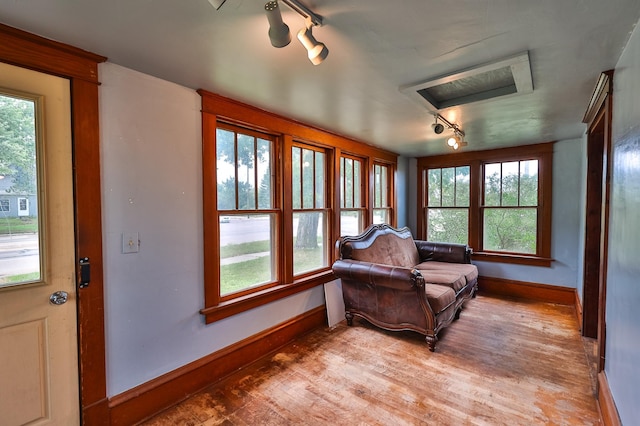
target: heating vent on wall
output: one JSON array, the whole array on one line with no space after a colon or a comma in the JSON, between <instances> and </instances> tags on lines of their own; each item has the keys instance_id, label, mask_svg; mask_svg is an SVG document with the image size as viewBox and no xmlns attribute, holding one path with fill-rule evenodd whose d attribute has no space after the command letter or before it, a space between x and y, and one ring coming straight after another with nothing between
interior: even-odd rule
<instances>
[{"instance_id":1,"label":"heating vent on wall","mask_svg":"<svg viewBox=\"0 0 640 426\"><path fill-rule=\"evenodd\" d=\"M432 112L450 107L493 98L501 96L529 93L533 91L533 87L528 52L526 52L509 58L468 69L400 88L402 92L426 106Z\"/></svg>"}]
</instances>

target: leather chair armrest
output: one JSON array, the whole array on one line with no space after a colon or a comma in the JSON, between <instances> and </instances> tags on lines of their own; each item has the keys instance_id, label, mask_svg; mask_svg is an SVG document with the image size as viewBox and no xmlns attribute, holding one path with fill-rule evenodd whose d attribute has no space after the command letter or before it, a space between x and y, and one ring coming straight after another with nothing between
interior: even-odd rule
<instances>
[{"instance_id":1,"label":"leather chair armrest","mask_svg":"<svg viewBox=\"0 0 640 426\"><path fill-rule=\"evenodd\" d=\"M420 257L420 262L429 261L435 261L455 263L471 263L471 259L472 249L468 246L464 244L459 244L427 241L421 240L414 240Z\"/></svg>"},{"instance_id":2,"label":"leather chair armrest","mask_svg":"<svg viewBox=\"0 0 640 426\"><path fill-rule=\"evenodd\" d=\"M418 270L412 268L408 268L351 260L338 260L334 263L332 268L336 277L353 281L358 281L366 285L374 287L381 286L406 291L424 287L424 278Z\"/></svg>"}]
</instances>

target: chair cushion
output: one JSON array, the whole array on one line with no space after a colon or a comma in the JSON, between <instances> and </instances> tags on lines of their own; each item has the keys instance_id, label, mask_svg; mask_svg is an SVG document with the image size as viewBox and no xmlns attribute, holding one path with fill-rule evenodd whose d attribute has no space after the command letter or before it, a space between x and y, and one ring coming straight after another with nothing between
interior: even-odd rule
<instances>
[{"instance_id":1,"label":"chair cushion","mask_svg":"<svg viewBox=\"0 0 640 426\"><path fill-rule=\"evenodd\" d=\"M425 292L430 305L436 315L444 310L454 303L455 303L455 293L452 288L443 285L429 284L425 284Z\"/></svg>"},{"instance_id":2,"label":"chair cushion","mask_svg":"<svg viewBox=\"0 0 640 426\"><path fill-rule=\"evenodd\" d=\"M426 261L415 266L415 268L421 271L444 271L453 272L465 276L467 283L476 280L478 276L478 271L476 266L472 264L454 263L435 261ZM428 272L422 274L426 277L428 276Z\"/></svg>"},{"instance_id":3,"label":"chair cushion","mask_svg":"<svg viewBox=\"0 0 640 426\"><path fill-rule=\"evenodd\" d=\"M456 293L463 288L467 284L465 276L461 275L460 273L454 272L435 270L419 270L424 277L425 283L431 284L435 284L444 285L449 287L453 289Z\"/></svg>"}]
</instances>

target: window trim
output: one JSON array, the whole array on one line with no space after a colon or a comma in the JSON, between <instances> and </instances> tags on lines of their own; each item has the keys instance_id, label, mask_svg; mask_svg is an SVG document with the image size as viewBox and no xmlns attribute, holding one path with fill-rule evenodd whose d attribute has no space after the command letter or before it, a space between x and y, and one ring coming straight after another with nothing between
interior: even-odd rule
<instances>
[{"instance_id":1,"label":"window trim","mask_svg":"<svg viewBox=\"0 0 640 426\"><path fill-rule=\"evenodd\" d=\"M340 175L339 159L342 152L364 159L367 166L366 173L370 176L373 172L372 162L377 161L390 167L390 178L394 177L397 161L397 154L348 138L200 89L202 105L202 137L203 205L204 307L199 311L204 317L207 324L238 314L329 282L335 279L330 265L336 260L336 252L328 247L328 268L293 277L293 231L292 223L293 215L291 195L292 184L291 163L291 146L299 143L325 149L327 154L326 161L327 178L325 203L328 209L328 238L330 243L339 239L339 193L335 188ZM275 177L275 204L280 210L280 219L278 232L278 245L279 267L281 272L280 281L269 288L228 300L220 300L218 275L219 217L217 210L217 182L215 172L216 148L216 130L219 122L272 135L277 138L275 157L279 168ZM391 209L395 213L395 188L390 188L393 195ZM372 217L371 205L367 204L367 218ZM391 220L395 224L396 219L394 214Z\"/></svg>"},{"instance_id":2,"label":"window trim","mask_svg":"<svg viewBox=\"0 0 640 426\"><path fill-rule=\"evenodd\" d=\"M427 227L425 214L426 204L426 190L424 177L428 168L441 168L461 166L467 165L471 167L470 178L469 239L468 243L474 250L473 259L475 260L549 267L553 260L551 256L552 175L553 159L553 149L554 141L545 143L498 149L450 154L418 158L418 225L417 234L422 238L426 238L426 231ZM482 230L481 217L484 168L484 164L500 162L521 161L536 158L539 162L538 190L539 196L538 210L537 251L534 255L482 251Z\"/></svg>"}]
</instances>

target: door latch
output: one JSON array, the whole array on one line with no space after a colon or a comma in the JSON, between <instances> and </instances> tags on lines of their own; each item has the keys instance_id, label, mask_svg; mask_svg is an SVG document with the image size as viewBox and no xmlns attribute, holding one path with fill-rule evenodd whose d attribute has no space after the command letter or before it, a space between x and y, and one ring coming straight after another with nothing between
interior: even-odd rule
<instances>
[{"instance_id":1,"label":"door latch","mask_svg":"<svg viewBox=\"0 0 640 426\"><path fill-rule=\"evenodd\" d=\"M90 264L89 259L90 258L86 257L79 260L79 279L78 288L85 288L89 285L91 277L90 268Z\"/></svg>"}]
</instances>

